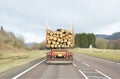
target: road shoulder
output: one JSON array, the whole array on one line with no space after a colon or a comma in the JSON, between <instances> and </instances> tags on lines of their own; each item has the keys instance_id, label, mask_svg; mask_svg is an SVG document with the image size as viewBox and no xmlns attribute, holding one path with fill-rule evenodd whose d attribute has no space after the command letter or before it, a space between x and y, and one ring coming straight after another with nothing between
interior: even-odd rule
<instances>
[{"instance_id":1,"label":"road shoulder","mask_svg":"<svg viewBox=\"0 0 120 79\"><path fill-rule=\"evenodd\" d=\"M37 59L23 65L18 66L11 69L2 73L2 76L1 74L0 79L10 79L20 73L26 69L30 67L43 60L45 57L43 57L38 59Z\"/></svg>"}]
</instances>

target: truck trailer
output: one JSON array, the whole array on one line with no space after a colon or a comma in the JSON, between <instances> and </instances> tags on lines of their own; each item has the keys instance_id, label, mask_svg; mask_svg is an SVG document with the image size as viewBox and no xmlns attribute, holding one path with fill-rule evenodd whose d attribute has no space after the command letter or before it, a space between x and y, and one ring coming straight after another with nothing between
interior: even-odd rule
<instances>
[{"instance_id":1,"label":"truck trailer","mask_svg":"<svg viewBox=\"0 0 120 79\"><path fill-rule=\"evenodd\" d=\"M48 28L47 26L46 33L46 46L50 51L46 53L46 63L72 63L73 61L73 54L70 50L69 52L69 48L72 48L74 45L74 36L73 25L72 28L70 31L63 29L58 29L54 31L53 31L49 29Z\"/></svg>"}]
</instances>

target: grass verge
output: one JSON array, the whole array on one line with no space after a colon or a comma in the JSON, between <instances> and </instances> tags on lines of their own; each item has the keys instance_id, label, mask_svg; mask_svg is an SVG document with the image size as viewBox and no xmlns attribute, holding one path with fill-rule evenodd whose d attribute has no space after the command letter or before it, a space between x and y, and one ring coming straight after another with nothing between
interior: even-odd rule
<instances>
[{"instance_id":1,"label":"grass verge","mask_svg":"<svg viewBox=\"0 0 120 79\"><path fill-rule=\"evenodd\" d=\"M91 56L97 57L105 59L116 62L119 62L120 64L120 50L116 50L102 49L93 49L95 48L91 49L87 49L79 48L74 48L76 49L71 49L72 51L78 53Z\"/></svg>"},{"instance_id":2,"label":"grass verge","mask_svg":"<svg viewBox=\"0 0 120 79\"><path fill-rule=\"evenodd\" d=\"M6 71L17 66L25 64L29 62L40 58L45 56L46 52L45 50L39 50L29 51L25 50L21 51L14 52L16 51L1 51L0 49L0 77L2 73L2 72Z\"/></svg>"}]
</instances>

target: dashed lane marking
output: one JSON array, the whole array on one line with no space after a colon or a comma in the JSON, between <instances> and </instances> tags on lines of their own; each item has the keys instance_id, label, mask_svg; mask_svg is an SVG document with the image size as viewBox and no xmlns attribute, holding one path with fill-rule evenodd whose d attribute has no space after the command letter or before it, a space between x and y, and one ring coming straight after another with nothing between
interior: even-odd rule
<instances>
[{"instance_id":1,"label":"dashed lane marking","mask_svg":"<svg viewBox=\"0 0 120 79\"><path fill-rule=\"evenodd\" d=\"M12 79L16 79L26 73L40 64L45 61L45 59L40 62L27 69L21 73L12 78Z\"/></svg>"},{"instance_id":2,"label":"dashed lane marking","mask_svg":"<svg viewBox=\"0 0 120 79\"><path fill-rule=\"evenodd\" d=\"M86 78L84 79L89 79L80 69L79 72Z\"/></svg>"},{"instance_id":3,"label":"dashed lane marking","mask_svg":"<svg viewBox=\"0 0 120 79\"><path fill-rule=\"evenodd\" d=\"M113 79L103 73L91 67L89 66L91 65L89 65L84 62L76 62L72 65L76 65L74 66L78 68L80 73L84 76L85 79L94 79L92 78L99 79Z\"/></svg>"},{"instance_id":4,"label":"dashed lane marking","mask_svg":"<svg viewBox=\"0 0 120 79\"><path fill-rule=\"evenodd\" d=\"M76 65L77 64L73 63L73 66L76 67Z\"/></svg>"},{"instance_id":5,"label":"dashed lane marking","mask_svg":"<svg viewBox=\"0 0 120 79\"><path fill-rule=\"evenodd\" d=\"M88 63L83 62L82 63L88 67L90 67L90 65L86 64Z\"/></svg>"},{"instance_id":6,"label":"dashed lane marking","mask_svg":"<svg viewBox=\"0 0 120 79\"><path fill-rule=\"evenodd\" d=\"M116 63L119 65L120 63Z\"/></svg>"},{"instance_id":7,"label":"dashed lane marking","mask_svg":"<svg viewBox=\"0 0 120 79\"><path fill-rule=\"evenodd\" d=\"M111 78L98 70L96 70L97 72L103 75L109 79L113 79Z\"/></svg>"}]
</instances>

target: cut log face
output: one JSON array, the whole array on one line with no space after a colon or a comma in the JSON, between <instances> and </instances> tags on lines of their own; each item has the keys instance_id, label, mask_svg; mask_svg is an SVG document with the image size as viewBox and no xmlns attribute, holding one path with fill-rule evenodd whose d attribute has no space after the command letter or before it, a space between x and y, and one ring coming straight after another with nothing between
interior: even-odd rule
<instances>
[{"instance_id":1,"label":"cut log face","mask_svg":"<svg viewBox=\"0 0 120 79\"><path fill-rule=\"evenodd\" d=\"M74 42L73 38L74 40L73 33L63 29L55 31L47 30L46 37L46 44L47 48L66 48L73 47L74 43Z\"/></svg>"}]
</instances>

